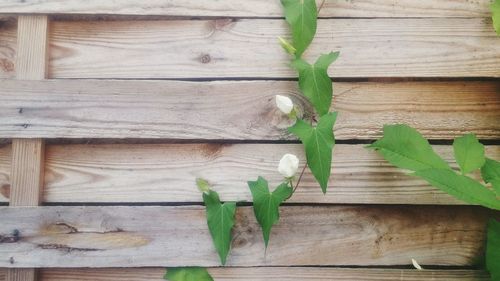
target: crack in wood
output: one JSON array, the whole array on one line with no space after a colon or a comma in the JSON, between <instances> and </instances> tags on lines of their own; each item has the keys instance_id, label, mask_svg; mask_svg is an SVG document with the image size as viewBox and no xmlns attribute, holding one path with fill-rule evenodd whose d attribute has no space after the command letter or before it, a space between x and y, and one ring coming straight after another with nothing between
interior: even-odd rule
<instances>
[{"instance_id":1,"label":"crack in wood","mask_svg":"<svg viewBox=\"0 0 500 281\"><path fill-rule=\"evenodd\" d=\"M62 251L68 253L70 253L74 251L83 252L102 251L103 251L103 249L93 248L88 248L72 247L67 245L54 243L49 243L45 244L38 244L36 245L42 249L50 249Z\"/></svg>"}]
</instances>

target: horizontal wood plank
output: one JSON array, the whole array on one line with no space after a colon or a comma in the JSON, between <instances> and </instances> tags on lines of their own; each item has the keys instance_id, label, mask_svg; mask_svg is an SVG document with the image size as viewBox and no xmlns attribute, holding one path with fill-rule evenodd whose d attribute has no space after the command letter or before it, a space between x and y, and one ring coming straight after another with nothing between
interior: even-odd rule
<instances>
[{"instance_id":1,"label":"horizontal wood plank","mask_svg":"<svg viewBox=\"0 0 500 281\"><path fill-rule=\"evenodd\" d=\"M11 79L16 77L15 68L15 61L17 46L17 23L15 19L9 18L0 18L0 79L4 79L7 78Z\"/></svg>"},{"instance_id":2,"label":"horizontal wood plank","mask_svg":"<svg viewBox=\"0 0 500 281\"><path fill-rule=\"evenodd\" d=\"M231 255L228 260L228 266L260 266L323 265L345 266L352 265L409 265L412 257L425 265L471 266L483 255L488 214L486 210L478 207L394 206L340 206L318 207L287 206L281 208L281 222L274 226L270 243L265 256L262 235L250 207L238 208ZM0 208L0 235L9 235L15 230L19 230L19 241L12 243L0 243L0 256L9 258L0 259L0 267L128 267L151 266L218 266L219 260L213 247L206 223L204 208L200 206L180 207L149 206L133 207L74 207Z\"/></svg>"},{"instance_id":3,"label":"horizontal wood plank","mask_svg":"<svg viewBox=\"0 0 500 281\"><path fill-rule=\"evenodd\" d=\"M287 35L289 31L284 20L254 19L230 20L232 19L216 20L126 21L57 21L52 23L50 40L51 44L50 78L57 78L288 78L298 76L289 65L290 57L282 50L276 37ZM500 77L500 45L491 23L480 18L385 19L326 19L318 21L318 32L312 45L305 55L306 59L313 61L321 54L333 50L342 53L328 73L333 77Z\"/></svg>"},{"instance_id":4,"label":"horizontal wood plank","mask_svg":"<svg viewBox=\"0 0 500 281\"><path fill-rule=\"evenodd\" d=\"M279 160L284 153L293 153L298 155L303 165L305 161L302 146L293 144L237 144L231 145L209 144L153 144L149 145L119 144L109 145L48 145L46 151L45 191L43 201L54 203L81 202L201 202L201 196L195 185L195 178L199 177L207 179L224 200L251 201L251 196L245 181L256 179L259 175L265 177L272 185L276 185L282 180L277 170ZM362 145L337 145L334 152L332 170L328 193L324 196L309 170L305 173L302 182L290 202L301 203L406 204L466 204L428 185L425 181L407 175L405 171L395 168L374 152L366 150ZM7 202L9 193L10 146L0 149L0 202ZM451 146L435 146L436 151L456 167ZM500 159L500 146L486 146L486 154L493 159Z\"/></svg>"},{"instance_id":5,"label":"horizontal wood plank","mask_svg":"<svg viewBox=\"0 0 500 281\"><path fill-rule=\"evenodd\" d=\"M208 2L195 0L173 0L166 2L162 0L122 0L118 2L110 2L95 0L82 1L78 0L46 0L42 1L36 0L3 0L0 4L0 13L32 13L55 14L146 15L191 16L236 17L282 17L283 13L278 0L235 0L213 1ZM418 1L410 0L387 0L327 1L317 0L317 5L322 7L319 17L485 17L489 16L489 0L468 1L464 0L443 0L439 1L425 0Z\"/></svg>"},{"instance_id":6,"label":"horizontal wood plank","mask_svg":"<svg viewBox=\"0 0 500 281\"><path fill-rule=\"evenodd\" d=\"M300 281L304 280L323 281L341 281L351 280L378 281L382 280L391 281L411 281L428 280L451 281L486 281L490 279L486 272L477 270L423 270L423 271L408 269L359 269L337 268L279 267L270 267L248 268L228 267L230 268L208 268L210 274L218 281L230 281L234 280L241 281L265 281L269 280L276 281ZM165 272L165 268L107 268L103 269L44 269L40 270L40 281L113 281L117 280L134 281L161 281ZM0 280L2 280L0 271Z\"/></svg>"},{"instance_id":7,"label":"horizontal wood plank","mask_svg":"<svg viewBox=\"0 0 500 281\"><path fill-rule=\"evenodd\" d=\"M28 81L14 81L2 80L0 92L0 137L82 138L145 138L239 140L272 140L295 139L285 130L292 122L276 108L274 96L278 94L291 96L301 111L308 116L312 114L312 108L297 88L297 83L290 81L259 81L237 82L225 81L209 82L78 80ZM383 124L405 123L414 127L430 139L450 139L468 132L474 132L482 139L500 139L500 82L487 82L412 82L390 83L334 83L334 98L331 109L340 112L335 128L336 139L372 139L380 137Z\"/></svg>"}]
</instances>

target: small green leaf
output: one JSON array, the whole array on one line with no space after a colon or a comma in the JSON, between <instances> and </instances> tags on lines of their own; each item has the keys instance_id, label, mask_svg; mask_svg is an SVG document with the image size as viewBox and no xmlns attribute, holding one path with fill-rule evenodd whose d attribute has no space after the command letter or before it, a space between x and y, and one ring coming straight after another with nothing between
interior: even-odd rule
<instances>
[{"instance_id":1,"label":"small green leaf","mask_svg":"<svg viewBox=\"0 0 500 281\"><path fill-rule=\"evenodd\" d=\"M209 193L203 193L203 198L206 208L207 223L213 240L214 245L219 255L223 266L226 262L226 259L229 252L232 238L231 235L231 230L234 225L234 219L236 207L236 202L231 202L221 203L218 194L214 191L210 190Z\"/></svg>"},{"instance_id":2,"label":"small green leaf","mask_svg":"<svg viewBox=\"0 0 500 281\"><path fill-rule=\"evenodd\" d=\"M491 276L491 281L500 281L500 222L494 219L490 219L488 226L487 236L486 255L486 267L489 272Z\"/></svg>"},{"instance_id":3,"label":"small green leaf","mask_svg":"<svg viewBox=\"0 0 500 281\"><path fill-rule=\"evenodd\" d=\"M289 131L298 137L304 144L306 154L307 162L313 174L320 185L323 193L326 193L331 170L332 153L335 142L333 130L337 115L337 112L332 112L321 117L316 127L315 128L298 118L295 125L289 128Z\"/></svg>"},{"instance_id":4,"label":"small green leaf","mask_svg":"<svg viewBox=\"0 0 500 281\"><path fill-rule=\"evenodd\" d=\"M206 180L199 178L197 178L196 181L197 186L200 191L204 193L209 193L210 191L211 186L210 185Z\"/></svg>"},{"instance_id":5,"label":"small green leaf","mask_svg":"<svg viewBox=\"0 0 500 281\"><path fill-rule=\"evenodd\" d=\"M282 47L288 54L295 55L296 51L297 51L293 45L283 38L282 37L278 37L280 44Z\"/></svg>"},{"instance_id":6,"label":"small green leaf","mask_svg":"<svg viewBox=\"0 0 500 281\"><path fill-rule=\"evenodd\" d=\"M491 183L494 190L498 197L499 195L500 197L500 162L497 161L492 159L486 158L486 160L482 168L481 169L481 173L483 180L487 183Z\"/></svg>"},{"instance_id":7,"label":"small green leaf","mask_svg":"<svg viewBox=\"0 0 500 281\"><path fill-rule=\"evenodd\" d=\"M312 41L316 32L317 24L317 8L315 0L281 0L281 2L284 7L286 20L291 27L293 40L293 45L297 51L296 52L296 57L300 57L310 44Z\"/></svg>"},{"instance_id":8,"label":"small green leaf","mask_svg":"<svg viewBox=\"0 0 500 281\"><path fill-rule=\"evenodd\" d=\"M313 66L302 59L297 59L292 62L292 66L299 72L299 87L304 94L314 106L319 115L322 116L328 112L330 108L332 100L333 90L331 78L329 76L327 71L329 66L338 58L340 52L333 52L321 55Z\"/></svg>"},{"instance_id":9,"label":"small green leaf","mask_svg":"<svg viewBox=\"0 0 500 281\"><path fill-rule=\"evenodd\" d=\"M267 248L270 234L272 226L279 221L279 208L280 204L290 197L293 192L293 190L288 183L281 183L273 192L269 192L268 183L263 177L259 177L257 181L249 181L248 184L252 194L253 199L254 213L258 222L261 225L266 248Z\"/></svg>"},{"instance_id":10,"label":"small green leaf","mask_svg":"<svg viewBox=\"0 0 500 281\"><path fill-rule=\"evenodd\" d=\"M205 268L193 267L185 267L181 268L168 268L166 273L164 277L165 280L176 281L214 281L214 280Z\"/></svg>"},{"instance_id":11,"label":"small green leaf","mask_svg":"<svg viewBox=\"0 0 500 281\"><path fill-rule=\"evenodd\" d=\"M416 171L432 168L445 169L451 169L447 163L438 155L433 150L428 141L418 132L414 129L406 125L385 125L383 131L383 138L366 147L368 148L372 148L379 152L384 158L392 164L400 168Z\"/></svg>"},{"instance_id":12,"label":"small green leaf","mask_svg":"<svg viewBox=\"0 0 500 281\"><path fill-rule=\"evenodd\" d=\"M490 6L492 14L492 18L495 31L496 31L497 35L500 35L500 0L495 0Z\"/></svg>"},{"instance_id":13,"label":"small green leaf","mask_svg":"<svg viewBox=\"0 0 500 281\"><path fill-rule=\"evenodd\" d=\"M485 186L474 180L466 176L457 174L452 169L439 169L432 168L418 171L412 174L422 178L432 185L455 197L468 203L481 205L496 210L500 210L500 200L497 200L494 192L493 192Z\"/></svg>"},{"instance_id":14,"label":"small green leaf","mask_svg":"<svg viewBox=\"0 0 500 281\"><path fill-rule=\"evenodd\" d=\"M453 145L454 152L455 158L460 167L462 174L467 174L482 167L485 162L484 146L479 142L474 134L467 134L463 136L455 139Z\"/></svg>"}]
</instances>

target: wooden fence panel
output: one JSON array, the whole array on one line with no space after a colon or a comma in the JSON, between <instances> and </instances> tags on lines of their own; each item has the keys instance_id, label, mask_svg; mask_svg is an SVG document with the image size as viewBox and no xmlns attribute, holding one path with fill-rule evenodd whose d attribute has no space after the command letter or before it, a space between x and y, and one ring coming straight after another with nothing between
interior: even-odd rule
<instances>
[{"instance_id":1,"label":"wooden fence panel","mask_svg":"<svg viewBox=\"0 0 500 281\"><path fill-rule=\"evenodd\" d=\"M487 213L484 209L471 207L451 207L422 206L417 209L405 206L331 206L327 207L309 206L287 206L281 208L281 221L273 228L272 236L280 238L271 240L265 256L262 235L251 208L247 207L238 208L232 243L232 253L227 262L231 266L354 265L358 266L379 265L408 265L413 257L424 265L472 266L483 254L486 231ZM102 207L72 207L0 208L0 233L7 236L16 228L20 234L17 243L0 243L0 256L10 258L0 260L0 266L21 267L126 267L149 266L219 266L219 259L213 247L206 223L204 206L181 207L143 206Z\"/></svg>"},{"instance_id":2,"label":"wooden fence panel","mask_svg":"<svg viewBox=\"0 0 500 281\"><path fill-rule=\"evenodd\" d=\"M280 81L251 81L241 82L227 81L205 82L81 80L17 81L3 80L0 96L3 102L0 106L0 137L89 138L136 138L268 140L295 139L285 130L292 122L275 107L275 94L290 95L304 115L312 115L312 108L297 88L296 82ZM406 123L421 131L426 137L436 139L450 139L468 132L474 132L481 139L499 139L500 133L500 82L412 82L390 83L334 83L335 93L331 109L339 111L339 116L335 129L336 139L372 139L380 137L383 124Z\"/></svg>"},{"instance_id":3,"label":"wooden fence panel","mask_svg":"<svg viewBox=\"0 0 500 281\"><path fill-rule=\"evenodd\" d=\"M44 202L58 203L79 202L189 202L200 203L201 195L195 185L195 177L201 177L207 179L221 195L224 200L252 201L246 180L256 179L259 175L268 179L273 186L283 180L277 170L279 160L284 153L293 153L299 156L302 164L306 161L300 144L208 144L110 144L108 145L48 145L46 153L46 166ZM296 203L408 204L466 204L456 199L430 186L422 180L411 176L389 164L376 153L365 149L363 145L340 145L334 149L332 171L328 193L324 196L309 170L305 173L302 183L290 201ZM8 201L10 159L0 157L0 184L3 188L0 197L0 202ZM452 146L440 146L433 148L455 167ZM500 158L500 146L486 146L486 154L495 159ZM10 155L10 147L6 146L0 150L0 155Z\"/></svg>"},{"instance_id":4,"label":"wooden fence panel","mask_svg":"<svg viewBox=\"0 0 500 281\"><path fill-rule=\"evenodd\" d=\"M288 78L298 76L289 66L289 57L280 47L277 37L289 34L284 20L266 20L245 19L237 20L127 21L96 22L80 21L59 21L52 24L50 78L221 78L225 77L242 78ZM500 46L491 24L479 18L466 18L454 19L331 19L319 20L317 35L306 55L306 59L315 60L321 52L341 51L340 57L330 70L330 76L338 77L500 77Z\"/></svg>"},{"instance_id":5,"label":"wooden fence panel","mask_svg":"<svg viewBox=\"0 0 500 281\"><path fill-rule=\"evenodd\" d=\"M166 4L165 0L122 0L118 2L110 2L95 0L82 1L78 0L46 0L42 1L32 0L3 0L0 4L0 13L28 13L59 14L142 15L191 16L200 17L283 17L283 11L278 1L262 0L235 0L213 1L185 0L170 0ZM427 0L383 0L375 1L371 0L341 1L317 0L317 5L322 7L319 16L324 17L488 17L490 0L465 1L461 0L443 0L439 1Z\"/></svg>"}]
</instances>

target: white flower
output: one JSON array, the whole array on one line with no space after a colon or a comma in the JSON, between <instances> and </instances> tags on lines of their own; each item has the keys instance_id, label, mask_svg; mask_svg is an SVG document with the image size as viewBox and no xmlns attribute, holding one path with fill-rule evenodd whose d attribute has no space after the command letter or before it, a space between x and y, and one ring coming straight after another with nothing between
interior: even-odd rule
<instances>
[{"instance_id":1,"label":"white flower","mask_svg":"<svg viewBox=\"0 0 500 281\"><path fill-rule=\"evenodd\" d=\"M418 263L415 259L412 259L412 263L414 267L418 270L423 270L423 269Z\"/></svg>"},{"instance_id":2,"label":"white flower","mask_svg":"<svg viewBox=\"0 0 500 281\"><path fill-rule=\"evenodd\" d=\"M290 154L285 154L280 160L278 169L279 173L283 175L285 178L289 178L293 177L296 173L298 169L299 164L299 160L296 155Z\"/></svg>"},{"instance_id":3,"label":"white flower","mask_svg":"<svg viewBox=\"0 0 500 281\"><path fill-rule=\"evenodd\" d=\"M292 111L294 107L294 105L291 99L285 96L280 95L276 95L276 104L279 109L285 114L290 114Z\"/></svg>"}]
</instances>

